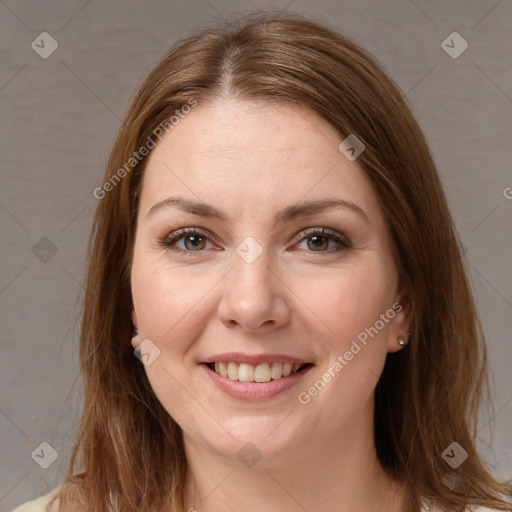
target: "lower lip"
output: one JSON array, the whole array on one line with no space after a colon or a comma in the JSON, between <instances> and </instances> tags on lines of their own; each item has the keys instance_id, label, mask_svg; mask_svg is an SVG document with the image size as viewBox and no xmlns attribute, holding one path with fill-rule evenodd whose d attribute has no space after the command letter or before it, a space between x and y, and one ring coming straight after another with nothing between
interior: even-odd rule
<instances>
[{"instance_id":1,"label":"lower lip","mask_svg":"<svg viewBox=\"0 0 512 512\"><path fill-rule=\"evenodd\" d=\"M234 398L246 400L254 400L270 398L292 388L314 365L309 365L295 374L266 382L262 383L234 381L226 377L221 376L211 369L205 364L200 364L217 387L227 394Z\"/></svg>"}]
</instances>

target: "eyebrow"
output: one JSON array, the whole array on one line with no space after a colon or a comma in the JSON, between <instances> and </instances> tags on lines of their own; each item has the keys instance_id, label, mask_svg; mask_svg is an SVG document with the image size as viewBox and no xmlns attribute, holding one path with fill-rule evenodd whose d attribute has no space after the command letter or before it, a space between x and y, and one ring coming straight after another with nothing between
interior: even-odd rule
<instances>
[{"instance_id":1,"label":"eyebrow","mask_svg":"<svg viewBox=\"0 0 512 512\"><path fill-rule=\"evenodd\" d=\"M323 212L328 209L333 208L341 208L349 210L360 216L365 222L369 223L369 219L363 209L351 201L335 198L329 198L320 200L298 203L287 207L275 215L273 227L279 224L290 222L298 218ZM159 202L152 206L146 215L146 219L152 216L166 207L170 207L175 206L186 212L203 217L210 218L215 218L226 223L229 219L225 213L206 203L189 199L178 197L170 197Z\"/></svg>"}]
</instances>

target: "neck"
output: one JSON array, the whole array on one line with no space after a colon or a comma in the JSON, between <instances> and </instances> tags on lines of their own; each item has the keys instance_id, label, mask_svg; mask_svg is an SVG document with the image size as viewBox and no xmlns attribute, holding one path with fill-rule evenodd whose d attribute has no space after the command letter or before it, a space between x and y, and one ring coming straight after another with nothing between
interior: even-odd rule
<instances>
[{"instance_id":1,"label":"neck","mask_svg":"<svg viewBox=\"0 0 512 512\"><path fill-rule=\"evenodd\" d=\"M401 510L404 487L386 474L377 458L373 436L373 408L362 414L358 421L350 421L340 430L325 433L310 439L292 452L264 463L259 462L249 469L235 459L211 451L184 434L184 441L188 464L188 473L185 491L185 510L196 510L200 512L226 512L234 510L243 510L249 512L265 510L278 510L282 512L292 512L317 510L343 512L392 512Z\"/></svg>"}]
</instances>

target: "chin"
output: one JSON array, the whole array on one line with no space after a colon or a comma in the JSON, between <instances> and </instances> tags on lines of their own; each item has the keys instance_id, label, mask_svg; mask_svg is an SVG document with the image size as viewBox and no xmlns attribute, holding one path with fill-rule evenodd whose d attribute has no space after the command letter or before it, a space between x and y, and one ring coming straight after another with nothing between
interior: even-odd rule
<instances>
[{"instance_id":1,"label":"chin","mask_svg":"<svg viewBox=\"0 0 512 512\"><path fill-rule=\"evenodd\" d=\"M237 421L236 426L228 425L226 429L233 437L226 434L221 438L217 436L213 438L203 439L203 443L208 445L211 451L221 456L229 459L237 463L241 463L247 467L251 467L257 464L259 468L269 468L275 466L282 460L302 454L304 444L309 436L306 433L295 435L290 423L285 425L288 420L279 425L283 418L277 422L268 420L256 421L252 418L245 421Z\"/></svg>"}]
</instances>

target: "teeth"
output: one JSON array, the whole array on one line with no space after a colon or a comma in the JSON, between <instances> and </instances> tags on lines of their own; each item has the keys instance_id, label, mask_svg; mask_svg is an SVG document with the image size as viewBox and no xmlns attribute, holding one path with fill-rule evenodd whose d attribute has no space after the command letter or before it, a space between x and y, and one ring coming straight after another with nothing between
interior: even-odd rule
<instances>
[{"instance_id":1,"label":"teeth","mask_svg":"<svg viewBox=\"0 0 512 512\"><path fill-rule=\"evenodd\" d=\"M228 372L227 376L232 380L238 380L239 372L239 364L233 362L229 362L228 365Z\"/></svg>"},{"instance_id":2,"label":"teeth","mask_svg":"<svg viewBox=\"0 0 512 512\"><path fill-rule=\"evenodd\" d=\"M298 363L294 364L290 363L265 363L255 366L247 363L223 362L216 362L214 365L215 372L223 377L227 377L232 380L236 380L244 382L256 382L261 383L286 377L297 372L303 365Z\"/></svg>"},{"instance_id":3,"label":"teeth","mask_svg":"<svg viewBox=\"0 0 512 512\"><path fill-rule=\"evenodd\" d=\"M241 381L246 382L250 382L254 380L254 366L253 366L249 364L242 363L239 365L238 374L238 380ZM234 363L230 363L230 365L232 364L236 364Z\"/></svg>"},{"instance_id":4,"label":"teeth","mask_svg":"<svg viewBox=\"0 0 512 512\"><path fill-rule=\"evenodd\" d=\"M267 382L271 380L271 372L270 367L268 363L264 363L255 367L254 372L254 381L257 382Z\"/></svg>"},{"instance_id":5,"label":"teeth","mask_svg":"<svg viewBox=\"0 0 512 512\"><path fill-rule=\"evenodd\" d=\"M272 364L271 377L273 379L277 379L282 377L283 375L282 368L282 364L280 363L274 363Z\"/></svg>"},{"instance_id":6,"label":"teeth","mask_svg":"<svg viewBox=\"0 0 512 512\"><path fill-rule=\"evenodd\" d=\"M217 372L217 368L215 368L216 373L220 373L221 376L226 377L228 376L228 371L227 364L223 362L220 362L218 363L219 367L219 371Z\"/></svg>"}]
</instances>

